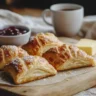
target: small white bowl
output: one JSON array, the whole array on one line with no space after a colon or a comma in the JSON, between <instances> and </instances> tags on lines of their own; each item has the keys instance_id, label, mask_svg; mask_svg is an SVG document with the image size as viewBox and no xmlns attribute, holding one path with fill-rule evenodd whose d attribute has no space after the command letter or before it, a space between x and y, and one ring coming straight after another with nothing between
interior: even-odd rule
<instances>
[{"instance_id":1,"label":"small white bowl","mask_svg":"<svg viewBox=\"0 0 96 96\"><path fill-rule=\"evenodd\" d=\"M28 43L29 40L31 35L31 29L29 27L21 25L10 25L3 27L6 28L11 26L14 26L20 28L18 27L23 28L24 28L28 30L28 32L26 33L14 36L4 36L0 35L0 45L15 45L20 46L25 44Z\"/></svg>"}]
</instances>

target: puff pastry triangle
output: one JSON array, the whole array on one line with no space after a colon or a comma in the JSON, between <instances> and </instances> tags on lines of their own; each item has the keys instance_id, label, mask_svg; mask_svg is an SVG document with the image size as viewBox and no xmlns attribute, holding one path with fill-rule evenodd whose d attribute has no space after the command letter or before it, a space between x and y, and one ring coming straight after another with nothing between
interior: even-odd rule
<instances>
[{"instance_id":1,"label":"puff pastry triangle","mask_svg":"<svg viewBox=\"0 0 96 96\"><path fill-rule=\"evenodd\" d=\"M27 56L23 57L21 60L21 58L17 58L15 59L9 64L4 67L4 71L8 73L12 76L13 79L16 84L19 84L35 80L39 79L53 75L55 75L57 72L52 65L49 64L47 60L42 57L36 56Z\"/></svg>"},{"instance_id":2,"label":"puff pastry triangle","mask_svg":"<svg viewBox=\"0 0 96 96\"><path fill-rule=\"evenodd\" d=\"M0 48L0 69L3 69L3 67L15 58L18 57L28 56L28 53L24 50L22 48L11 45L2 45Z\"/></svg>"},{"instance_id":3,"label":"puff pastry triangle","mask_svg":"<svg viewBox=\"0 0 96 96\"><path fill-rule=\"evenodd\" d=\"M43 54L43 57L47 59L49 63L53 65L56 69L56 70L61 71L59 70L64 70L76 68L88 66L95 66L96 65L96 61L90 56L86 54L86 53L75 46L71 45L64 44L64 45L58 47L52 48Z\"/></svg>"},{"instance_id":4,"label":"puff pastry triangle","mask_svg":"<svg viewBox=\"0 0 96 96\"><path fill-rule=\"evenodd\" d=\"M44 53L51 48L62 45L63 43L60 41L59 40L54 34L50 33L40 33L38 34L32 38L32 40L27 44L21 47L24 49L31 55L35 55L42 56L43 52Z\"/></svg>"}]
</instances>

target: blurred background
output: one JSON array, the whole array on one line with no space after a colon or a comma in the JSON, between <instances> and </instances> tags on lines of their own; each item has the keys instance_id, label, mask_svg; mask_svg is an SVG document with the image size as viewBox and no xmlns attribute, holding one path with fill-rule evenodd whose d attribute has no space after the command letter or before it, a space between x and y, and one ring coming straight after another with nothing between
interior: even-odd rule
<instances>
[{"instance_id":1,"label":"blurred background","mask_svg":"<svg viewBox=\"0 0 96 96\"><path fill-rule=\"evenodd\" d=\"M95 0L85 0L87 1L83 0L0 0L0 8L7 9L8 9L17 13L24 15L24 14L36 16L40 16L41 13L43 9L49 8L52 4L59 3L74 3L79 4L83 6L84 6L85 10L85 15L95 15L96 13L96 9L95 11L96 7Z\"/></svg>"}]
</instances>

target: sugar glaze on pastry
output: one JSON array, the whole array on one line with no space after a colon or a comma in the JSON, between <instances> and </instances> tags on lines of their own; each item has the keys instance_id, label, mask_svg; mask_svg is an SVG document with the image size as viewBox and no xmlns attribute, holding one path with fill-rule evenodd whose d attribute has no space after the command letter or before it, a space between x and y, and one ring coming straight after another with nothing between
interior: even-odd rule
<instances>
[{"instance_id":1,"label":"sugar glaze on pastry","mask_svg":"<svg viewBox=\"0 0 96 96\"><path fill-rule=\"evenodd\" d=\"M15 58L18 57L28 56L28 53L26 51L19 47L12 45L2 45L0 48L0 69L3 69L3 67Z\"/></svg>"}]
</instances>

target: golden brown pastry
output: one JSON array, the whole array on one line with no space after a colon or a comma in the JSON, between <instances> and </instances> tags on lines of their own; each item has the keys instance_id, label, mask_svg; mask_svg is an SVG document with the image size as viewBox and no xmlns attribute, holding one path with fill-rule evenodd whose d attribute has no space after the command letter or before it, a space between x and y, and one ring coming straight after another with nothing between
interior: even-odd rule
<instances>
[{"instance_id":1,"label":"golden brown pastry","mask_svg":"<svg viewBox=\"0 0 96 96\"><path fill-rule=\"evenodd\" d=\"M86 54L86 53L75 46L71 45L67 45L65 44L63 45L58 47L52 48L43 54L43 57L47 59L51 65L52 64L56 69L56 70L61 71L59 70L64 70L76 68L88 66L95 66L96 64L95 60L90 56Z\"/></svg>"},{"instance_id":2,"label":"golden brown pastry","mask_svg":"<svg viewBox=\"0 0 96 96\"><path fill-rule=\"evenodd\" d=\"M53 47L62 45L63 43L60 41L59 40L54 34L50 33L40 33L35 36L33 38L30 42L22 47L24 49L31 55L35 55L42 56L43 52L44 53L51 48L53 48Z\"/></svg>"},{"instance_id":3,"label":"golden brown pastry","mask_svg":"<svg viewBox=\"0 0 96 96\"><path fill-rule=\"evenodd\" d=\"M26 56L22 58L17 58L15 59L9 64L4 67L4 71L10 74L12 77L15 83L15 84L19 84L23 83L28 82L39 79L53 75L55 75L57 72L52 65L49 64L47 60L42 57L36 56Z\"/></svg>"},{"instance_id":4,"label":"golden brown pastry","mask_svg":"<svg viewBox=\"0 0 96 96\"><path fill-rule=\"evenodd\" d=\"M3 69L4 66L14 59L14 58L19 57L27 56L28 54L26 51L19 47L14 46L10 45L4 45L0 47L0 69Z\"/></svg>"}]
</instances>

